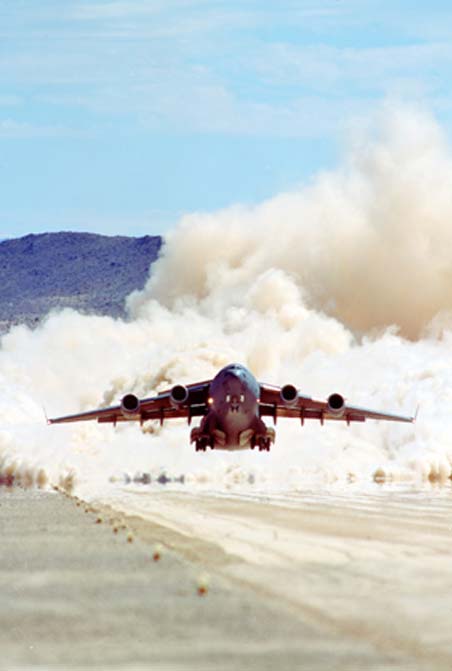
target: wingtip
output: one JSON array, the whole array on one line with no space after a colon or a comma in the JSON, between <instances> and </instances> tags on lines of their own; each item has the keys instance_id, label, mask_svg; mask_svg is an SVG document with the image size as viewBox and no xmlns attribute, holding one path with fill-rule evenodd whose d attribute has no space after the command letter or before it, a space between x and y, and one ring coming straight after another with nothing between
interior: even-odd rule
<instances>
[{"instance_id":1,"label":"wingtip","mask_svg":"<svg viewBox=\"0 0 452 671\"><path fill-rule=\"evenodd\" d=\"M46 410L43 406L44 416L45 414L45 420L47 425L52 425L58 421L54 418L49 418L47 414Z\"/></svg>"},{"instance_id":2,"label":"wingtip","mask_svg":"<svg viewBox=\"0 0 452 671\"><path fill-rule=\"evenodd\" d=\"M51 420L48 418L45 406L42 406L43 410L45 419L47 425L51 424Z\"/></svg>"}]
</instances>

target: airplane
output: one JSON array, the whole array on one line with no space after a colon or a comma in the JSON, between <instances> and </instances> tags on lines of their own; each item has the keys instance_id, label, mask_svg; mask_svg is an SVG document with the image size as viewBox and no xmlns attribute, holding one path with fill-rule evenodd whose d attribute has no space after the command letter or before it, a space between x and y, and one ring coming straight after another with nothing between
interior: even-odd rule
<instances>
[{"instance_id":1,"label":"airplane","mask_svg":"<svg viewBox=\"0 0 452 671\"><path fill-rule=\"evenodd\" d=\"M115 423L125 421L139 421L141 425L147 420L159 420L162 425L166 419L187 418L189 425L194 417L202 417L200 426L191 430L190 442L195 444L196 451L206 451L207 447L226 450L251 449L258 447L259 451L268 451L275 440L275 430L264 423L261 417L271 417L275 425L278 418L297 418L302 424L309 419L317 419L323 425L326 420L344 421L349 425L353 422L363 422L369 419L413 423L415 418L369 410L346 404L344 397L338 393L331 394L326 401L315 400L302 394L293 384L286 384L282 387L259 383L251 372L242 364L230 364L224 368L212 379L185 386L180 384L149 398L140 399L130 392L124 395L119 405L47 420L49 424L94 420L100 423Z\"/></svg>"}]
</instances>

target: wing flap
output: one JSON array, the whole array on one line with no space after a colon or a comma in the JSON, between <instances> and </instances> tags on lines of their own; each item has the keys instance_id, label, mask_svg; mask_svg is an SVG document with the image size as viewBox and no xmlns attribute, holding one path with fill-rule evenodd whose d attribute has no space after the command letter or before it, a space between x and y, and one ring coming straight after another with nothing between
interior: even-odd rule
<instances>
[{"instance_id":1,"label":"wing flap","mask_svg":"<svg viewBox=\"0 0 452 671\"><path fill-rule=\"evenodd\" d=\"M327 402L314 399L300 394L294 404L288 406L281 401L281 388L273 385L261 385L259 411L261 416L273 417L276 421L277 417L288 418L297 418L301 420L315 419L322 422L326 421L363 422L367 419L414 423L415 417L382 412L349 405L346 404L341 414L332 413Z\"/></svg>"},{"instance_id":2,"label":"wing flap","mask_svg":"<svg viewBox=\"0 0 452 671\"><path fill-rule=\"evenodd\" d=\"M70 423L74 422L94 420L106 422L113 421L120 421L126 417L122 414L120 406L114 406L112 407L106 408L69 415L50 419L47 420L48 424L53 424Z\"/></svg>"},{"instance_id":3,"label":"wing flap","mask_svg":"<svg viewBox=\"0 0 452 671\"><path fill-rule=\"evenodd\" d=\"M189 393L187 400L181 405L173 405L170 395L171 389L152 397L141 399L138 412L132 414L124 413L120 405L113 406L55 418L47 420L49 424L59 424L95 420L101 423L113 423L131 421L143 422L149 420L162 420L177 418L185 418L190 419L196 416L201 416L205 414L207 407L208 392L211 380L194 384L186 386Z\"/></svg>"}]
</instances>

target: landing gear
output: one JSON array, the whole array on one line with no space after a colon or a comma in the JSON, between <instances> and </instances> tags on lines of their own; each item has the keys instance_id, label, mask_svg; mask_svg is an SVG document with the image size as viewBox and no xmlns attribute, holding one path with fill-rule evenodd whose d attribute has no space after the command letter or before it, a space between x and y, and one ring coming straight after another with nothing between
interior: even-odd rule
<instances>
[{"instance_id":1,"label":"landing gear","mask_svg":"<svg viewBox=\"0 0 452 671\"><path fill-rule=\"evenodd\" d=\"M264 434L255 434L251 440L250 446L252 450L257 446L260 451L265 451L269 452L271 445L275 440L275 430L271 427L265 427L266 433Z\"/></svg>"},{"instance_id":2,"label":"landing gear","mask_svg":"<svg viewBox=\"0 0 452 671\"><path fill-rule=\"evenodd\" d=\"M269 452L270 450L271 441L269 437L264 437L262 436L258 438L257 442L259 449L259 451L265 451Z\"/></svg>"},{"instance_id":3,"label":"landing gear","mask_svg":"<svg viewBox=\"0 0 452 671\"><path fill-rule=\"evenodd\" d=\"M214 440L213 436L201 436L200 438L195 441L195 450L198 451L206 451L208 446L212 449L214 449Z\"/></svg>"},{"instance_id":4,"label":"landing gear","mask_svg":"<svg viewBox=\"0 0 452 671\"><path fill-rule=\"evenodd\" d=\"M256 418L256 422L250 427L239 433L235 441L230 437L212 421L206 421L205 417L200 426L192 429L190 436L190 442L195 445L195 451L206 452L208 448L212 449L244 449L249 448L254 449L257 447L259 451L270 451L271 446L275 441L275 432L273 428L265 425L260 418Z\"/></svg>"},{"instance_id":5,"label":"landing gear","mask_svg":"<svg viewBox=\"0 0 452 671\"><path fill-rule=\"evenodd\" d=\"M215 443L215 439L213 435L202 433L198 427L197 427L192 430L191 435L191 443L195 442L195 450L205 452L210 445L210 449L214 449Z\"/></svg>"},{"instance_id":6,"label":"landing gear","mask_svg":"<svg viewBox=\"0 0 452 671\"><path fill-rule=\"evenodd\" d=\"M207 444L205 440L206 439L200 439L195 442L195 451L201 451L205 452L207 448Z\"/></svg>"},{"instance_id":7,"label":"landing gear","mask_svg":"<svg viewBox=\"0 0 452 671\"><path fill-rule=\"evenodd\" d=\"M259 451L270 451L271 441L269 437L263 436L254 436L250 444L250 448L254 450L257 445Z\"/></svg>"}]
</instances>

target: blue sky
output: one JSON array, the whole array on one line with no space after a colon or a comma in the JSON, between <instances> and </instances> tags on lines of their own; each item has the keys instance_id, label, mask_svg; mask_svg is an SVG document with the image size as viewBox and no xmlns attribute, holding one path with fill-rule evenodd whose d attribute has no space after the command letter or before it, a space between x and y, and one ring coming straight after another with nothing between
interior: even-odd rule
<instances>
[{"instance_id":1,"label":"blue sky","mask_svg":"<svg viewBox=\"0 0 452 671\"><path fill-rule=\"evenodd\" d=\"M451 134L452 4L433 0L427 3L354 0L119 0L0 0L0 237L55 230L83 230L109 234L162 234L186 212L213 210L237 203L255 203L308 181L313 174L336 165L348 132L387 98L419 103L431 111Z\"/></svg>"}]
</instances>

